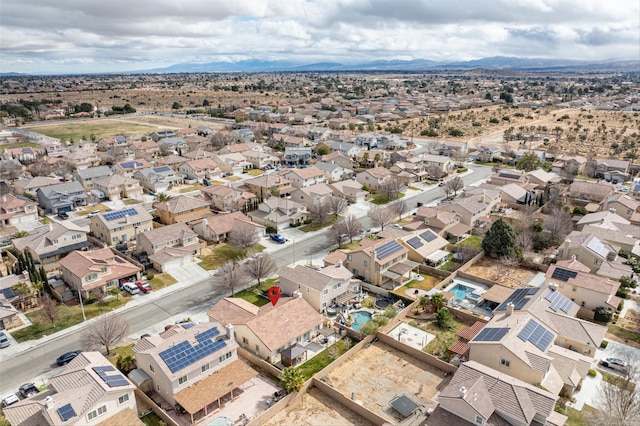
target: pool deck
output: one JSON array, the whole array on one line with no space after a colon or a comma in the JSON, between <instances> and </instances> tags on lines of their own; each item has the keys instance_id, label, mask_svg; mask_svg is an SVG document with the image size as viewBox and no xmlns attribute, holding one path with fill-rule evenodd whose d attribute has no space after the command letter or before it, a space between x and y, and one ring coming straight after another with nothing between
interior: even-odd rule
<instances>
[{"instance_id":1,"label":"pool deck","mask_svg":"<svg viewBox=\"0 0 640 426\"><path fill-rule=\"evenodd\" d=\"M398 341L414 348L418 350L422 350L430 342L435 338L435 336L418 328L405 323L401 323L388 333L388 335Z\"/></svg>"}]
</instances>

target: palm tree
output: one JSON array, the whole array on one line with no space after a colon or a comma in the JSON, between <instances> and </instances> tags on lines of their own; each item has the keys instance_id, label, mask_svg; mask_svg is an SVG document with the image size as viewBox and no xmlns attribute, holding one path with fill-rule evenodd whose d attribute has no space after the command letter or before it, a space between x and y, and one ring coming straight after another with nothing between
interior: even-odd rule
<instances>
[{"instance_id":1,"label":"palm tree","mask_svg":"<svg viewBox=\"0 0 640 426\"><path fill-rule=\"evenodd\" d=\"M446 305L445 304L445 299L442 293L435 293L437 294L432 295L430 300L432 305L436 311L436 312Z\"/></svg>"},{"instance_id":2,"label":"palm tree","mask_svg":"<svg viewBox=\"0 0 640 426\"><path fill-rule=\"evenodd\" d=\"M25 297L31 293L31 289L30 285L25 282L21 281L12 287L13 290L19 294L21 302L21 308L24 312L26 306L25 301Z\"/></svg>"},{"instance_id":3,"label":"palm tree","mask_svg":"<svg viewBox=\"0 0 640 426\"><path fill-rule=\"evenodd\" d=\"M160 193L156 194L156 199L154 203L153 202L154 207L159 203L167 201L171 199L173 197L170 194L163 192Z\"/></svg>"},{"instance_id":4,"label":"palm tree","mask_svg":"<svg viewBox=\"0 0 640 426\"><path fill-rule=\"evenodd\" d=\"M419 300L418 305L424 311L425 308L429 301L429 298L426 296L421 296Z\"/></svg>"}]
</instances>

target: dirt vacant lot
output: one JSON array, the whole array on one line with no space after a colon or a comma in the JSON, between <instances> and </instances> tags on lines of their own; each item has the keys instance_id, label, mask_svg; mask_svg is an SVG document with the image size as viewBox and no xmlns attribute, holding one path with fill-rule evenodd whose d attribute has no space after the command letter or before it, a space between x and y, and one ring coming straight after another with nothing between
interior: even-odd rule
<instances>
[{"instance_id":1,"label":"dirt vacant lot","mask_svg":"<svg viewBox=\"0 0 640 426\"><path fill-rule=\"evenodd\" d=\"M281 411L265 424L265 426L293 425L308 426L344 425L345 426L372 426L373 424L361 416L345 407L341 404L333 400L316 388L311 387L308 392Z\"/></svg>"},{"instance_id":2,"label":"dirt vacant lot","mask_svg":"<svg viewBox=\"0 0 640 426\"><path fill-rule=\"evenodd\" d=\"M444 372L428 364L380 342L378 342L360 351L349 360L334 370L326 376L326 382L344 395L362 403L362 405L395 423L399 420L396 413L390 408L390 402L394 397L404 394L424 408L435 407L435 403L431 401L434 396L449 381L444 376Z\"/></svg>"},{"instance_id":3,"label":"dirt vacant lot","mask_svg":"<svg viewBox=\"0 0 640 426\"><path fill-rule=\"evenodd\" d=\"M522 268L503 265L498 261L485 257L465 271L467 273L476 276L494 281L503 285L514 288L525 285L535 276L535 272Z\"/></svg>"}]
</instances>

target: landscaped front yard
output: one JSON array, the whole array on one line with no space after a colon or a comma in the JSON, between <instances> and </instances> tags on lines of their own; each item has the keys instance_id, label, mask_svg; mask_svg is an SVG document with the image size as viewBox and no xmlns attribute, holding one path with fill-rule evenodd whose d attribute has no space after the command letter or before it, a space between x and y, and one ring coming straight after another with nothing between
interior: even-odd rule
<instances>
[{"instance_id":1,"label":"landscaped front yard","mask_svg":"<svg viewBox=\"0 0 640 426\"><path fill-rule=\"evenodd\" d=\"M160 274L154 275L153 279L149 281L149 283L153 290L158 290L167 286L177 283L177 280L172 276L167 273Z\"/></svg>"},{"instance_id":2,"label":"landscaped front yard","mask_svg":"<svg viewBox=\"0 0 640 426\"><path fill-rule=\"evenodd\" d=\"M258 294L256 292L248 289L237 292L232 297L241 298L256 306L260 307L270 303L269 299Z\"/></svg>"},{"instance_id":3,"label":"landscaped front yard","mask_svg":"<svg viewBox=\"0 0 640 426\"><path fill-rule=\"evenodd\" d=\"M213 270L217 269L228 261L237 261L245 258L247 254L247 250L233 247L225 243L221 243L212 247L209 254L200 257L201 261L198 265L206 270ZM257 245L252 248L259 252L263 251L265 247L260 245Z\"/></svg>"}]
</instances>

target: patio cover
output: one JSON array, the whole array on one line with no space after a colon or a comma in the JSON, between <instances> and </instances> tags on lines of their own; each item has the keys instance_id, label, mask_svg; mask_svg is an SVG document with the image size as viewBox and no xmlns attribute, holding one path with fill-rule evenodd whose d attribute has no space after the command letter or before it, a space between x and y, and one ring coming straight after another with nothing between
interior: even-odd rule
<instances>
[{"instance_id":1,"label":"patio cover","mask_svg":"<svg viewBox=\"0 0 640 426\"><path fill-rule=\"evenodd\" d=\"M336 303L341 304L345 304L356 297L356 294L351 291L352 290L347 290L342 294L336 297Z\"/></svg>"},{"instance_id":2,"label":"patio cover","mask_svg":"<svg viewBox=\"0 0 640 426\"><path fill-rule=\"evenodd\" d=\"M282 351L281 356L287 359L292 360L303 354L307 352L307 348L297 343Z\"/></svg>"},{"instance_id":3,"label":"patio cover","mask_svg":"<svg viewBox=\"0 0 640 426\"><path fill-rule=\"evenodd\" d=\"M419 264L415 262L409 260L405 260L405 261L391 266L388 270L397 274L403 275L408 272L420 265Z\"/></svg>"},{"instance_id":4,"label":"patio cover","mask_svg":"<svg viewBox=\"0 0 640 426\"><path fill-rule=\"evenodd\" d=\"M382 276L388 278L392 280L395 280L403 275L396 273L395 273L388 270L381 274Z\"/></svg>"},{"instance_id":5,"label":"patio cover","mask_svg":"<svg viewBox=\"0 0 640 426\"><path fill-rule=\"evenodd\" d=\"M462 340L458 340L448 347L448 351L457 354L464 356L468 358L470 350L470 347L468 343Z\"/></svg>"},{"instance_id":6,"label":"patio cover","mask_svg":"<svg viewBox=\"0 0 640 426\"><path fill-rule=\"evenodd\" d=\"M391 406L397 411L404 417L408 417L414 413L420 406L405 395L402 395L395 398L391 402Z\"/></svg>"},{"instance_id":7,"label":"patio cover","mask_svg":"<svg viewBox=\"0 0 640 426\"><path fill-rule=\"evenodd\" d=\"M236 360L216 373L214 373L202 380L179 392L175 395L175 399L185 410L191 414L195 414L232 391L250 379L258 375L258 372L250 367L241 360Z\"/></svg>"},{"instance_id":8,"label":"patio cover","mask_svg":"<svg viewBox=\"0 0 640 426\"><path fill-rule=\"evenodd\" d=\"M446 232L456 237L459 237L471 231L471 226L462 223L458 223L444 230L446 231Z\"/></svg>"},{"instance_id":9,"label":"patio cover","mask_svg":"<svg viewBox=\"0 0 640 426\"><path fill-rule=\"evenodd\" d=\"M425 258L428 261L436 263L440 261L447 256L448 256L449 252L445 250L437 250Z\"/></svg>"},{"instance_id":10,"label":"patio cover","mask_svg":"<svg viewBox=\"0 0 640 426\"><path fill-rule=\"evenodd\" d=\"M505 301L515 290L514 289L499 285L494 285L492 287L480 296L485 300L497 303L501 303Z\"/></svg>"}]
</instances>

